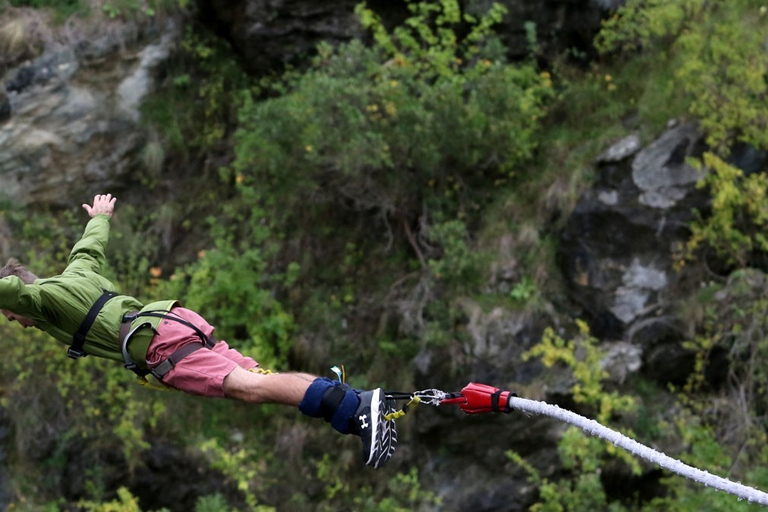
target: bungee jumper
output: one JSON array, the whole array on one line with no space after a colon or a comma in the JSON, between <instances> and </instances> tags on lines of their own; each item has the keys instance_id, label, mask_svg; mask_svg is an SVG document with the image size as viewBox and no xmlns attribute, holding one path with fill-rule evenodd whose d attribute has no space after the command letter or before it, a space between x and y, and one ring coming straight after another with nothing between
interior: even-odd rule
<instances>
[{"instance_id":1,"label":"bungee jumper","mask_svg":"<svg viewBox=\"0 0 768 512\"><path fill-rule=\"evenodd\" d=\"M229 398L255 404L270 403L294 406L307 416L323 419L341 434L352 434L361 437L364 464L380 469L391 459L397 444L395 421L420 403L436 406L457 405L467 414L522 412L548 416L571 424L672 472L755 503L768 506L768 494L761 491L698 469L641 444L594 421L553 405L518 397L513 393L489 385L471 382L458 393L431 389L408 393L353 389L347 384L344 369L334 367L338 381L300 372L274 373L260 369L258 363L214 337L214 328L199 314L184 307L175 299L144 304L134 297L118 294L113 284L101 274L106 261L105 251L116 198L110 194L94 196L93 205L82 205L90 217L82 237L71 250L65 270L60 275L40 279L13 258L0 271L0 311L10 321L15 321L25 328L33 327L42 330L68 346L68 356L75 360L89 355L120 361L143 380L150 374L164 386L199 396ZM397 411L396 403L402 400L409 401Z\"/></svg>"},{"instance_id":2,"label":"bungee jumper","mask_svg":"<svg viewBox=\"0 0 768 512\"><path fill-rule=\"evenodd\" d=\"M59 275L48 278L39 278L13 258L0 271L0 310L9 321L16 321L23 327L40 329L68 346L69 358L78 359L89 355L119 361L142 379L151 374L164 386L200 396L229 398L255 404L270 403L293 406L309 417L322 418L341 434L351 434L361 437L364 463L375 468L383 467L394 454L397 438L394 420L389 417L392 401L387 399L381 389L355 390L344 382L297 372L277 373L261 370L255 360L240 353L214 337L214 328L199 314L184 307L175 299L144 304L134 297L116 293L114 284L101 275L107 260L105 254L116 198L110 194L94 196L92 205L82 204L90 218L80 239L71 250L65 270Z\"/></svg>"}]
</instances>

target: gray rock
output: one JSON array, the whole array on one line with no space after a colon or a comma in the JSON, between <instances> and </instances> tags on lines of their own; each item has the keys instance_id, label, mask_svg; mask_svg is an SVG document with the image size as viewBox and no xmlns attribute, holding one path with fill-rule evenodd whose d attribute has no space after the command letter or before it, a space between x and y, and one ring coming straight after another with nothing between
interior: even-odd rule
<instances>
[{"instance_id":1,"label":"gray rock","mask_svg":"<svg viewBox=\"0 0 768 512\"><path fill-rule=\"evenodd\" d=\"M98 39L86 45L53 46L32 62L7 73L5 81L13 114L0 128L0 194L21 205L37 202L59 205L71 205L71 198L87 195L95 188L103 190L117 186L138 163L137 153L144 143L145 135L139 124L139 103L153 88L152 70L167 58L179 31L170 23L163 34L121 52L109 55L102 53L115 47L115 37L103 39L113 41L112 46ZM134 60L128 50L139 55Z\"/></svg>"},{"instance_id":2,"label":"gray rock","mask_svg":"<svg viewBox=\"0 0 768 512\"><path fill-rule=\"evenodd\" d=\"M627 342L616 342L608 344L606 353L600 363L601 369L607 372L611 381L619 384L623 384L629 374L637 372L642 367L642 356L643 352L641 347ZM602 346L605 348L606 344Z\"/></svg>"},{"instance_id":3,"label":"gray rock","mask_svg":"<svg viewBox=\"0 0 768 512\"><path fill-rule=\"evenodd\" d=\"M656 269L651 266L644 266L639 259L634 259L629 267L625 271L622 277L622 285L616 288L613 303L608 309L624 323L628 324L643 313L651 293L663 290L667 284L666 271Z\"/></svg>"},{"instance_id":4,"label":"gray rock","mask_svg":"<svg viewBox=\"0 0 768 512\"><path fill-rule=\"evenodd\" d=\"M457 355L452 361L456 368L463 368L474 379L499 386L505 386L510 383L527 384L541 371L541 364L535 360L527 362L521 360L522 353L538 342L544 327L551 325L552 319L543 314L533 314L523 311L512 311L506 308L498 307L486 311L478 304L466 298L461 304L468 321L465 340L461 350L461 355Z\"/></svg>"},{"instance_id":5,"label":"gray rock","mask_svg":"<svg viewBox=\"0 0 768 512\"><path fill-rule=\"evenodd\" d=\"M206 11L214 15L206 18L218 28L223 28L251 71L263 73L282 68L286 63L296 63L313 54L318 43L322 41L336 44L364 36L363 30L353 11L358 0L342 0L335 2L315 0L207 0L201 3ZM536 26L537 41L542 52L546 54L556 54L568 49L592 52L590 42L600 28L601 18L615 0L547 0L540 2L528 2L521 0L501 0L509 12L496 31L510 49L510 56L515 59L528 58L531 50L525 25L529 22ZM406 2L390 2L375 0L367 3L384 21L385 26L391 27L408 17ZM484 0L472 0L464 6L468 12L477 15L486 12L491 3Z\"/></svg>"},{"instance_id":6,"label":"gray rock","mask_svg":"<svg viewBox=\"0 0 768 512\"><path fill-rule=\"evenodd\" d=\"M639 136L636 134L631 134L615 143L599 156L596 160L597 163L616 163L636 153L641 147L641 142Z\"/></svg>"},{"instance_id":7,"label":"gray rock","mask_svg":"<svg viewBox=\"0 0 768 512\"><path fill-rule=\"evenodd\" d=\"M161 41L147 47L141 52L138 64L132 73L119 84L117 93L119 97L121 110L136 123L140 117L139 108L142 100L148 93L152 84L152 72L157 65L168 57L177 37L176 30L172 29L162 37Z\"/></svg>"},{"instance_id":8,"label":"gray rock","mask_svg":"<svg viewBox=\"0 0 768 512\"><path fill-rule=\"evenodd\" d=\"M353 12L357 0L343 0L335 2L325 2L313 0L210 0L207 3L215 14L218 23L225 28L234 45L243 56L246 64L252 71L261 72L282 68L286 62L294 62L313 53L319 42L339 43L362 35L362 28Z\"/></svg>"},{"instance_id":9,"label":"gray rock","mask_svg":"<svg viewBox=\"0 0 768 512\"><path fill-rule=\"evenodd\" d=\"M703 177L702 171L698 171L686 162L686 157L696 153L696 145L700 144L701 138L694 124L681 124L668 131L646 148L639 152L632 163L632 177L636 186L642 191L639 197L640 203L653 208L664 209L670 208L685 197L691 186Z\"/></svg>"},{"instance_id":10,"label":"gray rock","mask_svg":"<svg viewBox=\"0 0 768 512\"><path fill-rule=\"evenodd\" d=\"M614 190L610 190L606 191L598 191L598 199L605 204L611 206L618 204L619 196L618 191Z\"/></svg>"},{"instance_id":11,"label":"gray rock","mask_svg":"<svg viewBox=\"0 0 768 512\"><path fill-rule=\"evenodd\" d=\"M622 340L626 327L646 316L657 313L656 308L663 305L663 298L678 277L672 270L672 245L687 239L693 209L707 210L707 195L694 187L702 175L686 163L686 158L700 156L704 149L703 141L694 124L684 123L671 128L646 147L637 151L633 142L620 143L600 158L600 171L594 188L583 195L572 213L564 231L560 247L563 269L573 297L585 310L591 319L594 332L600 337ZM634 158L628 158L630 151L636 151Z\"/></svg>"}]
</instances>

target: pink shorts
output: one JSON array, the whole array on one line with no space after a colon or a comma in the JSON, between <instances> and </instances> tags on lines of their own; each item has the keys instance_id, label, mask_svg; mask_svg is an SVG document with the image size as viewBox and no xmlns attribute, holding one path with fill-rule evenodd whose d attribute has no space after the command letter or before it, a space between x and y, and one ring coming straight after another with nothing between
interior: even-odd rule
<instances>
[{"instance_id":1,"label":"pink shorts","mask_svg":"<svg viewBox=\"0 0 768 512\"><path fill-rule=\"evenodd\" d=\"M238 366L247 369L257 367L258 363L251 358L244 356L234 349L229 348L226 342L220 341L211 349L200 349L185 357L171 370L165 375L162 381L165 385L196 395L211 397L224 397L223 385L225 377ZM199 338L191 328L173 320L163 319L158 326L157 332L150 343L147 352L147 363L150 369L156 367L181 347L191 343L201 343ZM195 312L181 307L171 309L171 314L184 319L197 327L209 337L215 330L208 322Z\"/></svg>"}]
</instances>

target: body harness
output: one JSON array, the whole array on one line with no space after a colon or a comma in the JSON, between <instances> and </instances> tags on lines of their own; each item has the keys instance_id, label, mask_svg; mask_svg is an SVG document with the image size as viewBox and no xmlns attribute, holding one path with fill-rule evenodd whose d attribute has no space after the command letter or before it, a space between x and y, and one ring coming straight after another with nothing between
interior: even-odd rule
<instances>
[{"instance_id":1,"label":"body harness","mask_svg":"<svg viewBox=\"0 0 768 512\"><path fill-rule=\"evenodd\" d=\"M152 310L148 311L132 311L125 314L122 318L118 340L126 368L143 378L150 374L160 380L183 359L196 351L204 348L211 349L218 342L213 336L207 336L203 331L193 324L169 311L161 310ZM128 352L128 345L132 336L141 329L152 326L149 321L142 323L131 329L131 325L134 320L141 317L152 317L175 321L188 327L194 331L201 343L192 343L185 345L177 350L153 369L141 369ZM112 298L119 294L105 290L92 306L73 337L73 341L68 350L68 356L73 359L78 359L87 355L83 348L86 336L97 316L106 303Z\"/></svg>"}]
</instances>

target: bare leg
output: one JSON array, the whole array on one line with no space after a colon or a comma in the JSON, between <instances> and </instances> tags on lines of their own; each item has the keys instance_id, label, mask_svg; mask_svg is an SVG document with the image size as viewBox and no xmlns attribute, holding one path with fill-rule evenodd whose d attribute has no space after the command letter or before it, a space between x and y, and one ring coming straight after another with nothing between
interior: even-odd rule
<instances>
[{"instance_id":1,"label":"bare leg","mask_svg":"<svg viewBox=\"0 0 768 512\"><path fill-rule=\"evenodd\" d=\"M237 367L223 380L224 393L226 397L252 403L271 403L297 406L302 413L313 418L325 418L335 430L343 434L353 434L361 437L365 464L378 468L386 464L394 452L397 441L397 436L393 419L386 419L387 408L380 389L363 392L358 392L329 379L322 379L306 373L260 374ZM325 400L327 392L329 397Z\"/></svg>"},{"instance_id":2,"label":"bare leg","mask_svg":"<svg viewBox=\"0 0 768 512\"><path fill-rule=\"evenodd\" d=\"M250 372L237 366L224 380L224 392L226 397L252 403L272 403L298 406L310 385L317 377L306 373L289 373L261 374Z\"/></svg>"}]
</instances>

